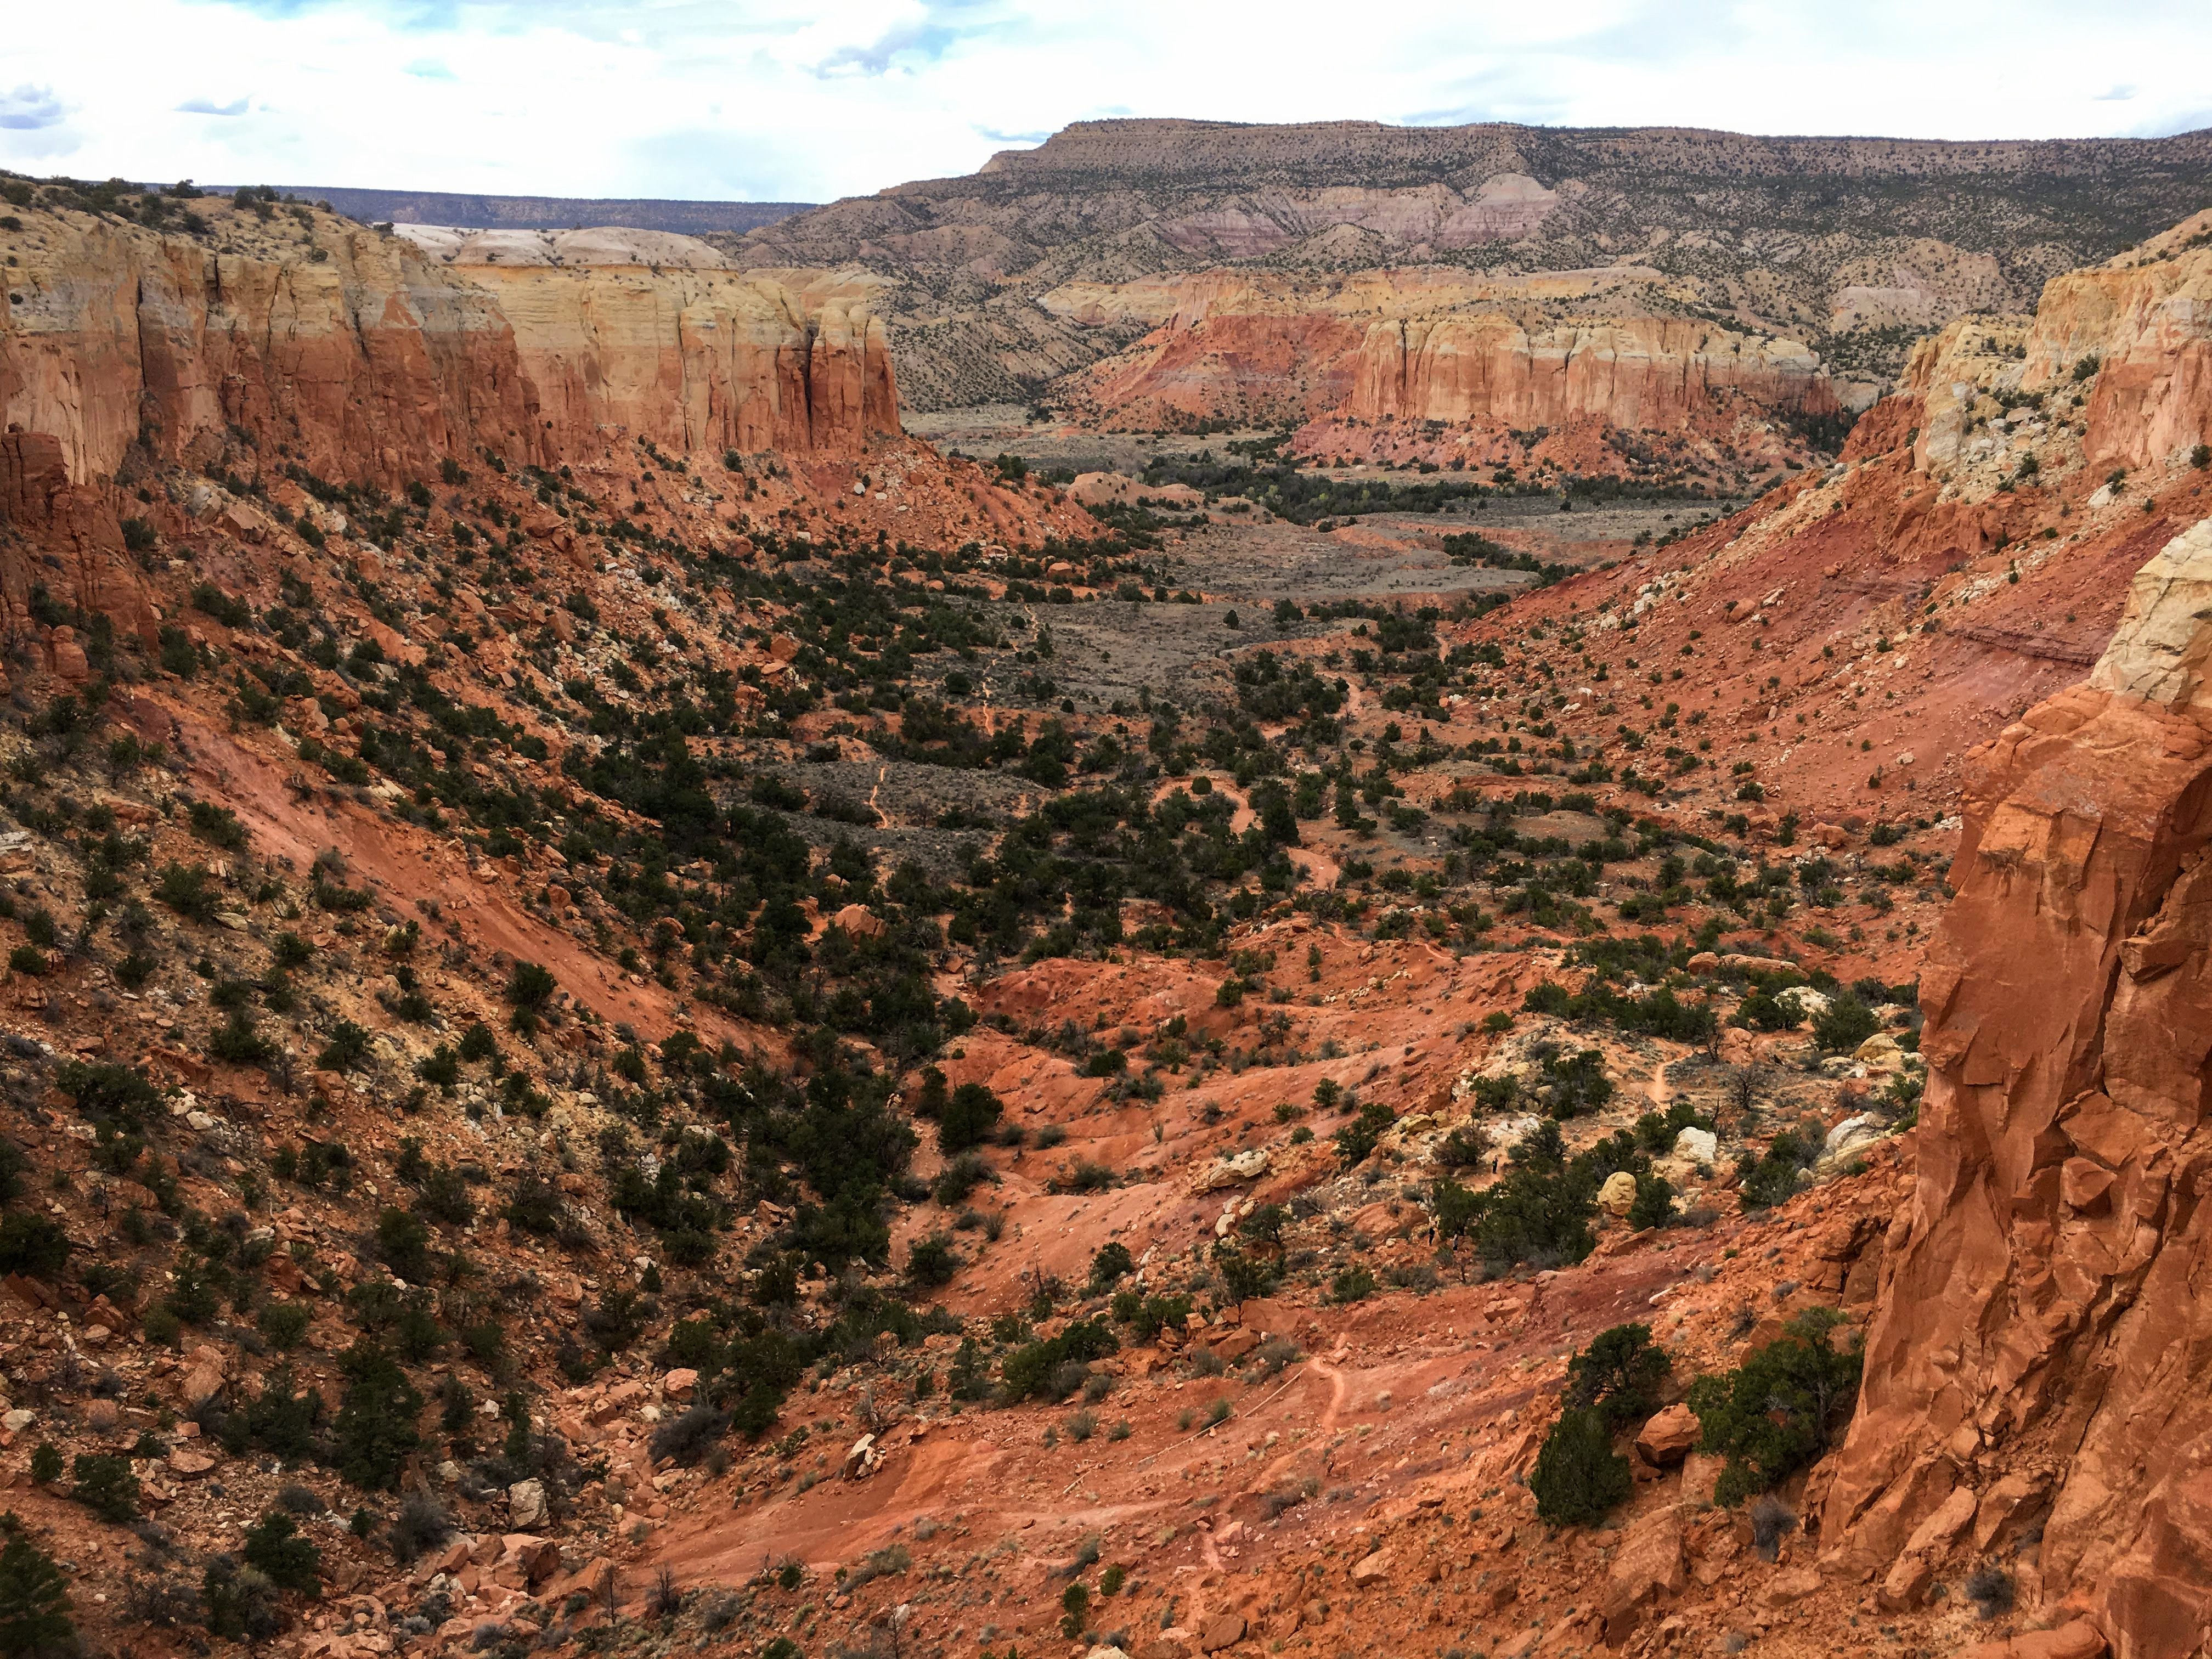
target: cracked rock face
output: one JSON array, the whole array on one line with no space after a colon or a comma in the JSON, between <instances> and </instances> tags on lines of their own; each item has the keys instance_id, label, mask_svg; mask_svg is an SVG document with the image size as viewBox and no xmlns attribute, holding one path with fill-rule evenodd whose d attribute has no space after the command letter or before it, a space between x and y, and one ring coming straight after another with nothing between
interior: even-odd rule
<instances>
[{"instance_id":1,"label":"cracked rock face","mask_svg":"<svg viewBox=\"0 0 2212 1659\"><path fill-rule=\"evenodd\" d=\"M1928 1083L1917 1197L1894 1226L1860 1409L1827 1497L1823 1537L1844 1557L1887 1571L1930 1516L1973 1504L1975 1547L1998 1551L2042 1528L2034 1565L2045 1599L2087 1606L2122 1658L2196 1651L2212 1614L2212 1219L2199 1206L2212 1181L2212 1133L2204 1125L2212 1007L2212 701L2203 697L2202 665L2212 649L2212 520L2177 536L2136 578L2124 620L2088 683L2045 701L1981 752L1953 880L1959 890L1923 981Z\"/></svg>"}]
</instances>

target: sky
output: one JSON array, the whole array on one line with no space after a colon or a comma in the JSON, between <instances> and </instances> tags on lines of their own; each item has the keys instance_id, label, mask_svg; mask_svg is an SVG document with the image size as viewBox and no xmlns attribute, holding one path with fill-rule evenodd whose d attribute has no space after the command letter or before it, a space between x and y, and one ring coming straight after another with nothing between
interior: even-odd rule
<instances>
[{"instance_id":1,"label":"sky","mask_svg":"<svg viewBox=\"0 0 2212 1659\"><path fill-rule=\"evenodd\" d=\"M973 171L997 150L1032 146L1069 121L1116 116L1175 116L1249 122L1357 118L1419 125L1498 119L1548 125L1682 125L1749 131L1966 138L2160 135L2212 125L2212 4L2151 0L1767 3L1628 0L1391 0L1381 6L1231 0L15 0L0 38L0 166L36 175L604 197L817 201Z\"/></svg>"}]
</instances>

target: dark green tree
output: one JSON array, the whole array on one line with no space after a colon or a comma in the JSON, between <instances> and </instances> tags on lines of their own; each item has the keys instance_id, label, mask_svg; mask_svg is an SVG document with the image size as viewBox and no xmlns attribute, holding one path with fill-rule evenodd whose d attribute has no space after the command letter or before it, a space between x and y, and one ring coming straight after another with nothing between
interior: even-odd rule
<instances>
[{"instance_id":1,"label":"dark green tree","mask_svg":"<svg viewBox=\"0 0 2212 1659\"><path fill-rule=\"evenodd\" d=\"M319 1550L312 1540L300 1534L294 1517L280 1510L270 1510L246 1534L242 1554L248 1565L260 1571L277 1588L310 1592L319 1588L321 1560Z\"/></svg>"},{"instance_id":2,"label":"dark green tree","mask_svg":"<svg viewBox=\"0 0 2212 1659\"><path fill-rule=\"evenodd\" d=\"M1630 1495L1633 1479L1628 1461L1613 1451L1612 1428L1603 1412L1595 1409L1568 1409L1548 1434L1528 1480L1541 1519L1553 1525L1595 1525Z\"/></svg>"},{"instance_id":3,"label":"dark green tree","mask_svg":"<svg viewBox=\"0 0 2212 1659\"><path fill-rule=\"evenodd\" d=\"M420 1443L416 1421L424 1402L393 1356L373 1340L362 1337L341 1358L341 1369L349 1381L335 1425L337 1464L343 1477L351 1484L371 1491L396 1489L404 1457Z\"/></svg>"},{"instance_id":4,"label":"dark green tree","mask_svg":"<svg viewBox=\"0 0 2212 1659\"><path fill-rule=\"evenodd\" d=\"M0 1659L42 1659L42 1656L64 1652L73 1647L76 1635L65 1577L53 1561L23 1536L13 1512L0 1519L9 1535L4 1548L0 1548Z\"/></svg>"},{"instance_id":5,"label":"dark green tree","mask_svg":"<svg viewBox=\"0 0 2212 1659\"><path fill-rule=\"evenodd\" d=\"M1698 1377L1687 1397L1703 1427L1702 1451L1729 1459L1716 1486L1715 1501L1729 1506L1774 1486L1815 1461L1826 1449L1838 1419L1846 1416L1856 1395L1863 1357L1857 1341L1839 1351L1832 1339L1844 1316L1832 1308L1808 1309L1789 1322L1783 1335L1756 1351L1735 1371Z\"/></svg>"},{"instance_id":6,"label":"dark green tree","mask_svg":"<svg viewBox=\"0 0 2212 1659\"><path fill-rule=\"evenodd\" d=\"M1571 1361L1563 1399L1567 1410L1595 1410L1613 1426L1642 1419L1658 1408L1655 1390L1668 1374L1672 1365L1665 1352L1653 1344L1649 1326L1626 1323L1604 1331Z\"/></svg>"}]
</instances>

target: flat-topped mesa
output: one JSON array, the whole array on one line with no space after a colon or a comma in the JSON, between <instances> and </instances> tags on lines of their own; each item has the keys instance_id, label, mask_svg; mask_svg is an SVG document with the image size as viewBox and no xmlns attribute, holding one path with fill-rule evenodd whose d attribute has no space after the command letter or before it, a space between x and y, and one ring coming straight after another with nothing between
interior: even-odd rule
<instances>
[{"instance_id":1,"label":"flat-topped mesa","mask_svg":"<svg viewBox=\"0 0 2212 1659\"><path fill-rule=\"evenodd\" d=\"M1958 890L1922 979L1927 1082L1915 1202L1893 1229L1859 1410L1824 1498L1824 1547L1910 1589L1926 1577L1896 1571L1914 1551L1992 1556L2040 1528L2041 1601L2087 1609L2124 1659L2196 1653L2212 1623L2212 1131L2206 1125L2212 1018L2212 710L2203 671L2212 649L2212 520L2177 536L2136 578L2124 619L2088 683L2045 701L1978 754L1953 878Z\"/></svg>"}]
</instances>

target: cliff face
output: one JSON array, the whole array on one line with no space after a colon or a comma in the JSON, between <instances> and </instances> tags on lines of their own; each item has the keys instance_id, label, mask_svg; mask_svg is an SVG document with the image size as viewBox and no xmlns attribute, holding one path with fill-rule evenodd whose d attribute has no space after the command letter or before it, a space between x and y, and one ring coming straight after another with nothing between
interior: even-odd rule
<instances>
[{"instance_id":1,"label":"cliff face","mask_svg":"<svg viewBox=\"0 0 2212 1659\"><path fill-rule=\"evenodd\" d=\"M77 211L40 211L1 240L19 257L0 344L0 413L9 430L53 437L72 482L113 477L142 441L153 459L212 461L243 435L270 462L276 447L324 476L392 483L434 472L439 459L487 449L510 461L550 463L634 433L670 447L856 453L871 434L896 431L896 392L884 336L861 289L813 277L635 267L568 270L441 264L403 240L318 213L265 224L227 201L195 204L204 236L164 235Z\"/></svg>"},{"instance_id":2,"label":"cliff face","mask_svg":"<svg viewBox=\"0 0 2212 1659\"><path fill-rule=\"evenodd\" d=\"M1085 328L1150 322L1150 333L1079 378L1073 396L1100 420L1146 426L1175 416L1297 421L1322 416L1534 428L1593 417L1627 429L1681 430L1736 398L1762 415L1823 414L1838 408L1835 390L1818 360L1804 346L1651 313L1658 272L1631 266L1494 278L1437 267L1365 270L1325 280L1221 270L1119 284L1066 283L1042 297L1044 309ZM1571 307L1580 316L1561 322L1555 314Z\"/></svg>"},{"instance_id":3,"label":"cliff face","mask_svg":"<svg viewBox=\"0 0 2212 1659\"><path fill-rule=\"evenodd\" d=\"M1628 318L1528 327L1510 317L1495 314L1378 322L1365 331L1346 412L1358 417L1462 422L1484 418L1517 427L1560 424L1579 416L1596 416L1623 428L1681 429L1730 394L1740 394L1765 413L1826 413L1839 406L1827 377L1810 351L1793 342L1754 339L1696 322L1651 318Z\"/></svg>"},{"instance_id":4,"label":"cliff face","mask_svg":"<svg viewBox=\"0 0 2212 1659\"><path fill-rule=\"evenodd\" d=\"M866 288L826 280L788 285L763 274L608 267L574 270L477 265L465 270L512 326L523 371L565 450L599 446L615 428L680 451L859 451L871 435L897 432L896 384L883 325L870 309Z\"/></svg>"},{"instance_id":5,"label":"cliff face","mask_svg":"<svg viewBox=\"0 0 2212 1659\"><path fill-rule=\"evenodd\" d=\"M1971 462L2004 435L1991 433L1990 395L2016 392L2039 398L2047 415L2069 416L2081 434L2083 464L2098 470L2156 468L2174 464L2212 436L2212 210L2190 219L2106 265L2063 274L2047 285L2033 317L1963 317L1915 348L1899 386L1915 441L1915 464L1925 471Z\"/></svg>"},{"instance_id":6,"label":"cliff face","mask_svg":"<svg viewBox=\"0 0 2212 1659\"><path fill-rule=\"evenodd\" d=\"M1953 879L1959 890L1922 981L1929 1068L1916 1198L1892 1228L1885 1284L1869 1346L1863 1399L1827 1497L1823 1537L1848 1557L1887 1571L1938 1511L1973 1519L1973 1548L1986 1553L2042 1526L2036 1565L2046 1604L2069 1599L2094 1613L2122 1659L2197 1652L2212 1625L2212 1212L2207 1064L2212 1058L2212 520L2174 538L2134 580L2123 622L2087 684L2045 701L1978 755Z\"/></svg>"},{"instance_id":7,"label":"cliff face","mask_svg":"<svg viewBox=\"0 0 2212 1659\"><path fill-rule=\"evenodd\" d=\"M1034 149L1004 153L972 177L923 181L821 207L718 244L746 266L866 267L892 283L884 304L919 408L1035 398L1037 386L1127 343L1038 326L1034 301L1060 284L1123 283L1253 262L1316 280L1359 267L1453 264L1465 271L1569 271L1613 266L1626 255L1660 271L1696 315L1739 318L1748 333L1820 341L1835 370L1878 387L1893 380L1911 333L1970 312L2026 311L2051 276L2099 260L2204 204L2212 175L2212 133L2144 140L1948 143L1889 139L1781 138L1684 130L1583 130L1493 125L1406 128L1358 121L1255 126L1190 120L1112 120L1073 125Z\"/></svg>"},{"instance_id":8,"label":"cliff face","mask_svg":"<svg viewBox=\"0 0 2212 1659\"><path fill-rule=\"evenodd\" d=\"M4 239L22 261L9 284L20 295L0 333L0 411L9 428L56 437L75 481L115 474L132 444L142 440L161 459L214 459L235 428L292 448L309 467L343 477L434 471L437 457L486 446L515 460L539 460L550 453L532 390L522 377L511 331L488 297L393 240L325 217L296 243L237 252L71 212L40 212Z\"/></svg>"}]
</instances>

